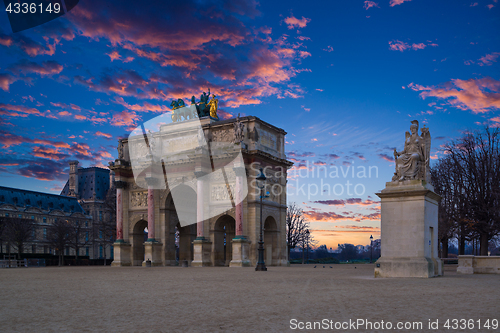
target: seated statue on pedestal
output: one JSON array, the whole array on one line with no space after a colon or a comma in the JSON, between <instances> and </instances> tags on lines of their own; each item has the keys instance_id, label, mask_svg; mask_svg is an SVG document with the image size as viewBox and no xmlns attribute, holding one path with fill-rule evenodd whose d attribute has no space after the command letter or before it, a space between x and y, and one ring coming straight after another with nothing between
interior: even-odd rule
<instances>
[{"instance_id":1,"label":"seated statue on pedestal","mask_svg":"<svg viewBox=\"0 0 500 333\"><path fill-rule=\"evenodd\" d=\"M410 128L411 134L407 131L406 134L405 143L403 151L398 152L395 148L394 153L396 168L392 181L417 180L424 180L430 182L429 166L431 139L429 129L424 126L421 130L422 134L418 135L419 124L417 120L413 120Z\"/></svg>"}]
</instances>

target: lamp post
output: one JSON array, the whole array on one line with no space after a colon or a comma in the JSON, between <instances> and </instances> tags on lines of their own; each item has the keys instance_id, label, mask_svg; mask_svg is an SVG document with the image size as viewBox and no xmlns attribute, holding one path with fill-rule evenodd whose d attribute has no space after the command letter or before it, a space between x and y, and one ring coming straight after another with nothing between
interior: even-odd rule
<instances>
[{"instance_id":1,"label":"lamp post","mask_svg":"<svg viewBox=\"0 0 500 333\"><path fill-rule=\"evenodd\" d=\"M257 271L267 271L264 260L264 250L263 243L264 245L263 236L263 221L262 202L264 195L264 193L266 178L262 168L260 168L260 173L256 179L257 181L257 186L260 190L260 237L258 251L258 260L257 265L255 269Z\"/></svg>"},{"instance_id":2,"label":"lamp post","mask_svg":"<svg viewBox=\"0 0 500 333\"><path fill-rule=\"evenodd\" d=\"M309 235L310 234L309 229L306 229L306 252L307 250L306 255L306 260L308 264L308 249L309 251L308 247Z\"/></svg>"},{"instance_id":3,"label":"lamp post","mask_svg":"<svg viewBox=\"0 0 500 333\"><path fill-rule=\"evenodd\" d=\"M373 237L371 234L370 239L370 263L373 263Z\"/></svg>"}]
</instances>

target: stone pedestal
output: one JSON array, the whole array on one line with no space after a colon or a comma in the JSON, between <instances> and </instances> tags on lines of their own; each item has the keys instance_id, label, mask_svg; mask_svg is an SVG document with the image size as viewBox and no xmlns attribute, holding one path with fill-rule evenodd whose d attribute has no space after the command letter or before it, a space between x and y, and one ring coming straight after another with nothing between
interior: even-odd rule
<instances>
[{"instance_id":1,"label":"stone pedestal","mask_svg":"<svg viewBox=\"0 0 500 333\"><path fill-rule=\"evenodd\" d=\"M191 267L201 267L212 266L211 257L211 253L212 243L204 238L198 238L193 241L193 249L194 251L193 260L191 263Z\"/></svg>"},{"instance_id":2,"label":"stone pedestal","mask_svg":"<svg viewBox=\"0 0 500 333\"><path fill-rule=\"evenodd\" d=\"M144 243L145 253L145 261L143 261L142 266L144 267L146 266L146 262L148 259L151 260L151 265L154 266L163 266L162 260L161 258L162 244L158 242L154 241L148 241Z\"/></svg>"},{"instance_id":3,"label":"stone pedestal","mask_svg":"<svg viewBox=\"0 0 500 333\"><path fill-rule=\"evenodd\" d=\"M231 267L250 267L251 263L249 259L249 241L246 237L242 236L238 236L232 240L232 259L229 265Z\"/></svg>"},{"instance_id":4,"label":"stone pedestal","mask_svg":"<svg viewBox=\"0 0 500 333\"><path fill-rule=\"evenodd\" d=\"M458 262L457 273L462 274L474 274L474 270L473 265L474 256L472 255L460 255L458 258Z\"/></svg>"},{"instance_id":5,"label":"stone pedestal","mask_svg":"<svg viewBox=\"0 0 500 333\"><path fill-rule=\"evenodd\" d=\"M438 203L441 197L433 192L433 187L422 180L406 180L408 181L386 183L386 188L377 194L381 199L381 258L375 263L375 277L415 277L428 278L442 275L442 263L438 256Z\"/></svg>"},{"instance_id":6,"label":"stone pedestal","mask_svg":"<svg viewBox=\"0 0 500 333\"><path fill-rule=\"evenodd\" d=\"M130 266L132 265L131 260L131 245L130 243L126 243L122 241L120 242L116 241L113 245L114 251L114 259L112 263L111 262L111 266L115 267L126 266Z\"/></svg>"}]
</instances>

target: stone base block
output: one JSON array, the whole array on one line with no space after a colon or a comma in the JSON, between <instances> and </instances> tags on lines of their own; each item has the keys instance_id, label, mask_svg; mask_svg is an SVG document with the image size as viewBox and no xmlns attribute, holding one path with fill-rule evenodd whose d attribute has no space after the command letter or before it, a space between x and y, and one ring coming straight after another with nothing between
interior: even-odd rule
<instances>
[{"instance_id":1,"label":"stone base block","mask_svg":"<svg viewBox=\"0 0 500 333\"><path fill-rule=\"evenodd\" d=\"M459 255L458 258L458 262L457 273L462 274L500 274L500 257L496 256L483 256L463 255Z\"/></svg>"},{"instance_id":2,"label":"stone base block","mask_svg":"<svg viewBox=\"0 0 500 333\"><path fill-rule=\"evenodd\" d=\"M442 263L440 259L420 257L402 258L385 258L381 257L375 264L375 273L374 271L375 278L399 278L406 277L429 278L443 275L442 274Z\"/></svg>"},{"instance_id":3,"label":"stone base block","mask_svg":"<svg viewBox=\"0 0 500 333\"><path fill-rule=\"evenodd\" d=\"M132 265L131 260L131 245L130 243L120 242L116 242L113 244L114 252L114 259L112 263L111 262L111 266L116 267L126 266L130 266Z\"/></svg>"},{"instance_id":4,"label":"stone base block","mask_svg":"<svg viewBox=\"0 0 500 333\"><path fill-rule=\"evenodd\" d=\"M145 251L145 261L143 261L142 266L145 267L146 265L146 261L149 259L151 262L151 266L163 266L162 260L161 259L162 243L157 242L153 241L148 241L144 243Z\"/></svg>"},{"instance_id":5,"label":"stone base block","mask_svg":"<svg viewBox=\"0 0 500 333\"><path fill-rule=\"evenodd\" d=\"M212 243L203 237L202 239L195 239L193 242L193 249L194 251L193 260L191 263L191 267L203 267L212 266L211 257L211 251Z\"/></svg>"},{"instance_id":6,"label":"stone base block","mask_svg":"<svg viewBox=\"0 0 500 333\"><path fill-rule=\"evenodd\" d=\"M229 264L230 267L250 267L251 263L249 259L249 240L245 237L239 237L232 240L232 259Z\"/></svg>"}]
</instances>

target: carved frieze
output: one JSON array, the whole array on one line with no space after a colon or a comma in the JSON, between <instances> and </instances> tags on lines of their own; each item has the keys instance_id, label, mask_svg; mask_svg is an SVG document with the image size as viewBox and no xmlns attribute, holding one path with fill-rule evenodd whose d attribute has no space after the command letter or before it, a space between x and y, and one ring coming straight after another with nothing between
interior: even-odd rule
<instances>
[{"instance_id":1,"label":"carved frieze","mask_svg":"<svg viewBox=\"0 0 500 333\"><path fill-rule=\"evenodd\" d=\"M212 185L210 195L210 200L213 201L224 201L231 200L228 190L227 185L225 184L215 184L217 185ZM234 185L229 185L230 190L234 199Z\"/></svg>"},{"instance_id":2,"label":"carved frieze","mask_svg":"<svg viewBox=\"0 0 500 333\"><path fill-rule=\"evenodd\" d=\"M215 142L233 142L234 140L234 131L230 131L227 129L224 129L220 130L212 132L212 140Z\"/></svg>"},{"instance_id":3,"label":"carved frieze","mask_svg":"<svg viewBox=\"0 0 500 333\"><path fill-rule=\"evenodd\" d=\"M130 195L130 203L132 207L147 207L147 192L145 191L141 192L131 192Z\"/></svg>"}]
</instances>

